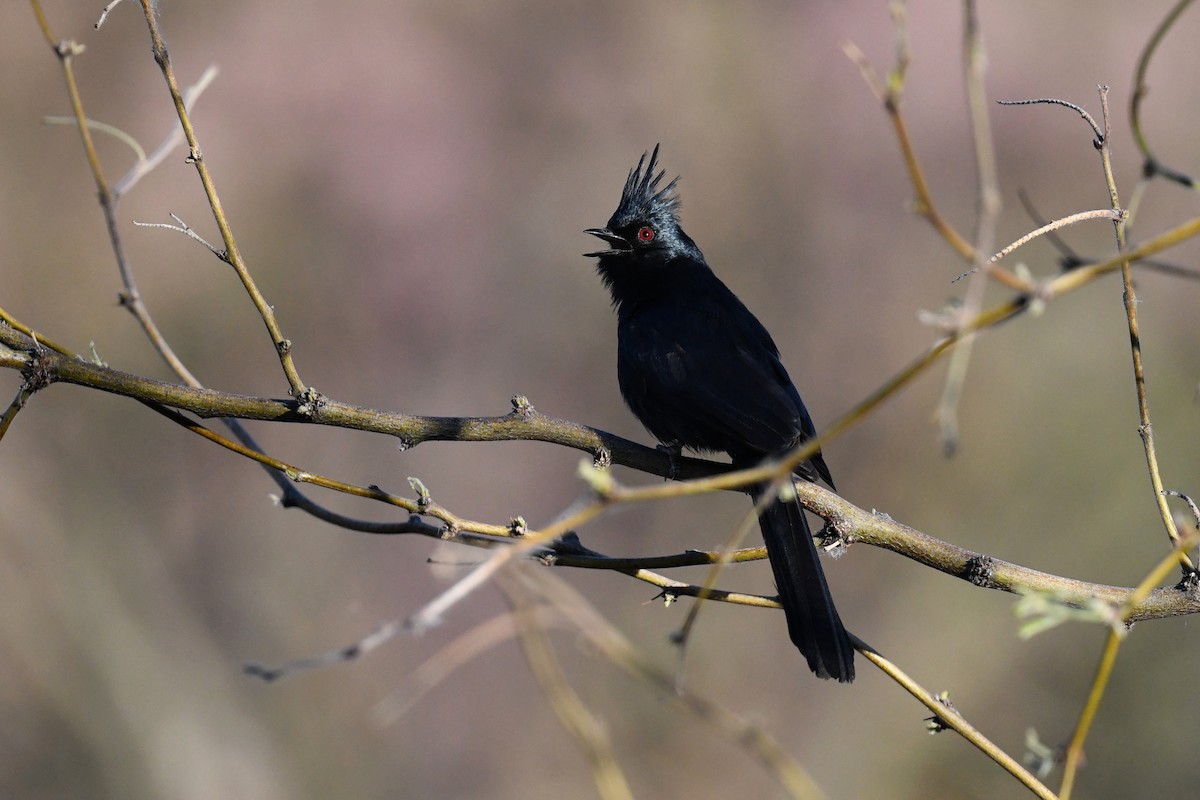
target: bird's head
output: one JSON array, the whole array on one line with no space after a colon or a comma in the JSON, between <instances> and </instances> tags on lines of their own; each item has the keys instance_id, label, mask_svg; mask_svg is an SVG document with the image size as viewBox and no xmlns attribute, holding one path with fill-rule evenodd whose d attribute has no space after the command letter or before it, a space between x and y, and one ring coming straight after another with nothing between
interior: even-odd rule
<instances>
[{"instance_id":1,"label":"bird's head","mask_svg":"<svg viewBox=\"0 0 1200 800\"><path fill-rule=\"evenodd\" d=\"M666 263L679 256L702 260L703 256L693 241L681 230L678 220L679 199L675 192L678 177L659 189L664 174L663 170L656 173L659 145L651 153L642 155L637 165L629 172L619 205L604 228L586 229L585 233L595 236L609 245L608 249L584 254L601 259L598 267L603 278L611 284L614 271Z\"/></svg>"}]
</instances>

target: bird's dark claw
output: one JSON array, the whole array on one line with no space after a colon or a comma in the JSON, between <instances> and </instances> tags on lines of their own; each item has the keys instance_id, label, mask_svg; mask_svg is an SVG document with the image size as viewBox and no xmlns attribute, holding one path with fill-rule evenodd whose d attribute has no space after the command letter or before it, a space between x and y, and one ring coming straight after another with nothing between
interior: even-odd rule
<instances>
[{"instance_id":1,"label":"bird's dark claw","mask_svg":"<svg viewBox=\"0 0 1200 800\"><path fill-rule=\"evenodd\" d=\"M668 473L665 480L677 480L679 472L679 462L682 452L682 445L678 442L667 443L659 444L656 449L666 454L668 458Z\"/></svg>"}]
</instances>

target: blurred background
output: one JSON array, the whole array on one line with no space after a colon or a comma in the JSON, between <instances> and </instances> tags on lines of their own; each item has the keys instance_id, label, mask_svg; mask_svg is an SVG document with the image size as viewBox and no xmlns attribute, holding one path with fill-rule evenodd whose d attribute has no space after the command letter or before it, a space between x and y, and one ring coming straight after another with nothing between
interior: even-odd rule
<instances>
[{"instance_id":1,"label":"blurred background","mask_svg":"<svg viewBox=\"0 0 1200 800\"><path fill-rule=\"evenodd\" d=\"M683 223L719 273L772 331L819 427L839 417L934 340L917 315L962 294L962 263L908 207L912 194L887 117L839 46L849 38L883 71L893 65L894 37L886 4L547 2L254 3L162 2L161 24L182 84L216 63L221 74L193 110L198 135L241 248L284 330L306 383L339 400L422 415L502 415L518 392L543 412L649 442L620 400L615 377L615 323L581 230L607 221L630 166L658 141L667 175L682 174ZM400 719L383 725L374 711L444 644L505 608L499 593L486 587L421 638L402 638L358 662L266 686L240 675L244 661L277 663L349 643L383 620L404 617L448 584L426 561L464 558L423 537L364 537L276 508L261 470L127 400L62 384L37 395L3 440L0 459L0 796L19 798L552 798L593 796L588 769L509 641L462 668ZM946 373L942 365L825 450L840 491L851 501L968 548L1074 578L1132 586L1166 551L1143 460L1119 279L1113 275L979 340L964 391L959 454L944 458L932 420ZM126 371L171 378L116 297L120 284L77 133L41 121L70 111L59 67L24 3L0 4L0 306L48 336ZM714 604L703 612L688 658L689 687L762 726L835 798L1023 797L1026 791L958 737L924 733L925 710L862 660L851 687L810 677L776 613ZM985 590L860 545L826 567L845 622L932 691L949 690L958 708L1008 752L1020 754L1028 727L1051 745L1067 740L1088 689L1106 632L1076 623L1022 642L1011 596ZM167 337L201 381L220 390L283 397L287 387L261 324L232 272L184 236L131 225L179 215L210 241L219 241L197 178L179 150L121 203L122 233L145 299ZM251 430L275 456L337 478L407 493L406 476L419 476L438 501L466 518L544 524L580 496L576 452L540 443L427 444L403 453L387 438L322 428L256 425ZM1126 203L1140 173L1126 118L1137 54L1172 2L982 3L990 98L1069 98L1099 116L1096 84L1111 84L1116 174ZM1194 676L1200 645L1185 618L1140 624L1124 646L1088 747L1081 797L1182 796L1196 783L1197 701L1178 689ZM744 751L560 632L552 638L578 692L603 718L638 797L779 796L779 787ZM938 205L970 240L976 189L963 86L960 4L918 3L910 13L913 59L903 108ZM1051 217L1109 204L1087 126L1067 109L990 107L1002 188L1001 244L1035 227L1016 200L1021 188ZM49 2L46 11L58 35L87 45L75 64L87 113L155 147L175 120L137 5L126 2L95 32L99 3ZM1196 283L1139 270L1140 313L1154 425L1166 485L1200 494ZM581 529L585 544L617 556L718 546L747 508L728 495L627 509ZM1170 35L1150 68L1147 131L1165 163L1196 174L1200 13L1189 12ZM558 571L667 669L676 663L666 638L686 612L621 575ZM1157 182L1146 192L1132 236L1145 239L1198 213L1194 194ZM1084 257L1111 253L1111 226L1095 222L1064 234ZM761 563L728 570L722 586L769 593L769 570ZM1018 253L1037 276L1057 271L1057 253L1043 240ZM129 150L103 135L98 145L110 181L129 168ZM316 494L340 510L383 518L383 511ZM1200 249L1193 242L1168 257L1194 269ZM4 404L20 383L0 373Z\"/></svg>"}]
</instances>

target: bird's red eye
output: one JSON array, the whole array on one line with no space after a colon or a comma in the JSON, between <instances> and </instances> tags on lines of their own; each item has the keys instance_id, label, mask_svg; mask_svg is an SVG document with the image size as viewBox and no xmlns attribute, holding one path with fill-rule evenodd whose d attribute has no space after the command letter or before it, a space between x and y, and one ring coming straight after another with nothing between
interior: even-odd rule
<instances>
[{"instance_id":1,"label":"bird's red eye","mask_svg":"<svg viewBox=\"0 0 1200 800\"><path fill-rule=\"evenodd\" d=\"M643 243L649 243L655 238L655 231L650 227L646 226L639 229L637 236L639 241Z\"/></svg>"}]
</instances>

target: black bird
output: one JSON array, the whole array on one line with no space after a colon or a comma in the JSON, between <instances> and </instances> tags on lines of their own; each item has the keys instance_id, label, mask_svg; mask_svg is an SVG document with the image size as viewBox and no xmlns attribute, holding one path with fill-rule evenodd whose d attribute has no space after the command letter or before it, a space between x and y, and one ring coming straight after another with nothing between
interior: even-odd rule
<instances>
[{"instance_id":1,"label":"black bird","mask_svg":"<svg viewBox=\"0 0 1200 800\"><path fill-rule=\"evenodd\" d=\"M619 205L605 227L585 230L608 244L610 248L585 255L598 258L598 273L610 291L618 319L618 381L625 402L650 433L671 450L723 451L729 455L735 467L745 468L792 449L815 434L814 424L779 358L779 351L766 329L710 269L700 249L678 224L677 178L659 189L664 172L656 173L658 145L647 161L645 153L628 176ZM760 525L792 640L817 676L849 683L854 678L853 648L833 603L804 512L796 499L769 503L760 516ZM803 479L834 484L820 452L794 470ZM766 486L750 487L751 498L759 498Z\"/></svg>"}]
</instances>

